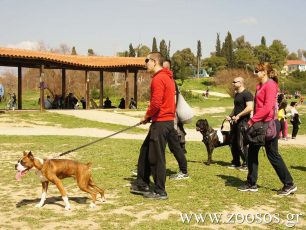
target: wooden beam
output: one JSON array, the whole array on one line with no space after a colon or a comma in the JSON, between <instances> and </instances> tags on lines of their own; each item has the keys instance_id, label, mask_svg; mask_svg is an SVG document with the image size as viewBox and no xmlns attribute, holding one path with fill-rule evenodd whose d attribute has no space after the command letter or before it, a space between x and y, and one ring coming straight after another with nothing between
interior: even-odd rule
<instances>
[{"instance_id":1,"label":"wooden beam","mask_svg":"<svg viewBox=\"0 0 306 230\"><path fill-rule=\"evenodd\" d=\"M18 106L18 110L22 110L22 67L20 66L18 66L18 101L17 99Z\"/></svg>"},{"instance_id":2,"label":"wooden beam","mask_svg":"<svg viewBox=\"0 0 306 230\"><path fill-rule=\"evenodd\" d=\"M62 71L62 97L64 101L66 94L66 69L63 68Z\"/></svg>"},{"instance_id":3,"label":"wooden beam","mask_svg":"<svg viewBox=\"0 0 306 230\"><path fill-rule=\"evenodd\" d=\"M86 109L90 109L90 104L89 89L89 73L86 69L85 74L85 95L86 105Z\"/></svg>"},{"instance_id":4,"label":"wooden beam","mask_svg":"<svg viewBox=\"0 0 306 230\"><path fill-rule=\"evenodd\" d=\"M129 104L129 92L128 77L128 73L129 73L128 69L126 69L125 74L125 109L127 109Z\"/></svg>"},{"instance_id":5,"label":"wooden beam","mask_svg":"<svg viewBox=\"0 0 306 230\"><path fill-rule=\"evenodd\" d=\"M104 74L103 70L100 70L100 85L99 100L99 107L102 108L103 106L104 89L104 77L103 73Z\"/></svg>"},{"instance_id":6,"label":"wooden beam","mask_svg":"<svg viewBox=\"0 0 306 230\"><path fill-rule=\"evenodd\" d=\"M45 88L44 79L44 65L41 65L40 68L40 80L39 78L40 82L40 111L43 111L44 109L44 86Z\"/></svg>"},{"instance_id":7,"label":"wooden beam","mask_svg":"<svg viewBox=\"0 0 306 230\"><path fill-rule=\"evenodd\" d=\"M138 93L137 95L138 90L137 77L138 72L137 70L134 74L134 99L136 102L136 107L137 109L138 99L138 95L137 97Z\"/></svg>"}]
</instances>

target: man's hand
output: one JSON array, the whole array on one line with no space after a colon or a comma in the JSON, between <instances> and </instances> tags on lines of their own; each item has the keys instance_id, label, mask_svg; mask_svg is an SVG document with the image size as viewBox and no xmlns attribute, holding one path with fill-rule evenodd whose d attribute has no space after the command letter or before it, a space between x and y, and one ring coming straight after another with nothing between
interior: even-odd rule
<instances>
[{"instance_id":1,"label":"man's hand","mask_svg":"<svg viewBox=\"0 0 306 230\"><path fill-rule=\"evenodd\" d=\"M140 120L140 124L147 124L150 120L151 118L144 116L146 117L144 117Z\"/></svg>"},{"instance_id":2,"label":"man's hand","mask_svg":"<svg viewBox=\"0 0 306 230\"><path fill-rule=\"evenodd\" d=\"M230 116L226 116L225 120L226 119L228 121L230 121L232 118Z\"/></svg>"},{"instance_id":3,"label":"man's hand","mask_svg":"<svg viewBox=\"0 0 306 230\"><path fill-rule=\"evenodd\" d=\"M234 116L232 118L235 123L237 123L237 122L240 118L240 116L238 115Z\"/></svg>"}]
</instances>

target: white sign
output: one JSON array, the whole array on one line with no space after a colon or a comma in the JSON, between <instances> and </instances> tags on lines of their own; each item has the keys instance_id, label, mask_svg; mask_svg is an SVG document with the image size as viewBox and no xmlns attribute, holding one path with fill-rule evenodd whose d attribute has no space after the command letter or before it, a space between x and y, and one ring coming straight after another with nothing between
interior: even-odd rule
<instances>
[{"instance_id":1,"label":"white sign","mask_svg":"<svg viewBox=\"0 0 306 230\"><path fill-rule=\"evenodd\" d=\"M4 95L4 88L2 84L0 84L0 96L3 97Z\"/></svg>"}]
</instances>

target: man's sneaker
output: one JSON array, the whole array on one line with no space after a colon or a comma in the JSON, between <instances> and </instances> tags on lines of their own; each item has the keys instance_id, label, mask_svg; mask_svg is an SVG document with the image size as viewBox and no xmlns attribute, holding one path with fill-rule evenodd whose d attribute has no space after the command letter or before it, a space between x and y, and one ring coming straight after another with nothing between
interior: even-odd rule
<instances>
[{"instance_id":1,"label":"man's sneaker","mask_svg":"<svg viewBox=\"0 0 306 230\"><path fill-rule=\"evenodd\" d=\"M151 192L149 193L144 194L144 198L152 199L161 200L167 200L168 198L167 193L159 194L160 193Z\"/></svg>"},{"instance_id":2,"label":"man's sneaker","mask_svg":"<svg viewBox=\"0 0 306 230\"><path fill-rule=\"evenodd\" d=\"M248 171L248 167L246 166L242 166L237 168L241 171L243 171L247 172Z\"/></svg>"},{"instance_id":3,"label":"man's sneaker","mask_svg":"<svg viewBox=\"0 0 306 230\"><path fill-rule=\"evenodd\" d=\"M138 186L134 184L131 184L130 191L132 193L137 194L141 194L143 195L150 192L149 188L148 186L142 187Z\"/></svg>"},{"instance_id":4,"label":"man's sneaker","mask_svg":"<svg viewBox=\"0 0 306 230\"><path fill-rule=\"evenodd\" d=\"M237 166L233 164L230 165L226 167L230 169L239 169L240 167L241 166Z\"/></svg>"},{"instance_id":5,"label":"man's sneaker","mask_svg":"<svg viewBox=\"0 0 306 230\"><path fill-rule=\"evenodd\" d=\"M180 171L176 174L173 174L169 176L169 179L178 180L184 179L188 179L189 177L187 173L185 174Z\"/></svg>"},{"instance_id":6,"label":"man's sneaker","mask_svg":"<svg viewBox=\"0 0 306 230\"><path fill-rule=\"evenodd\" d=\"M135 170L131 170L131 172L133 176L137 176L138 172L137 174L137 169L133 169Z\"/></svg>"},{"instance_id":7,"label":"man's sneaker","mask_svg":"<svg viewBox=\"0 0 306 230\"><path fill-rule=\"evenodd\" d=\"M296 190L297 192L297 186L293 184L294 185L285 185L282 189L278 191L278 195L282 196L286 196L290 194L295 192Z\"/></svg>"},{"instance_id":8,"label":"man's sneaker","mask_svg":"<svg viewBox=\"0 0 306 230\"><path fill-rule=\"evenodd\" d=\"M253 185L248 184L238 187L238 191L247 192L257 192L258 190L258 189L257 185Z\"/></svg>"}]
</instances>

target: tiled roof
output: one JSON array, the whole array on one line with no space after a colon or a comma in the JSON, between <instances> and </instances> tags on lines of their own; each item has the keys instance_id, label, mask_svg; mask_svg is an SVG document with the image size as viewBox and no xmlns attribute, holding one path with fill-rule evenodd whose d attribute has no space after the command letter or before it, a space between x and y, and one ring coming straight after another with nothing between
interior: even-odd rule
<instances>
[{"instance_id":1,"label":"tiled roof","mask_svg":"<svg viewBox=\"0 0 306 230\"><path fill-rule=\"evenodd\" d=\"M287 60L287 62L285 64L286 66L291 65L306 65L306 62L301 60Z\"/></svg>"},{"instance_id":2,"label":"tiled roof","mask_svg":"<svg viewBox=\"0 0 306 230\"><path fill-rule=\"evenodd\" d=\"M96 56L92 56L70 55L66 55L54 53L38 51L26 50L22 49L4 48L0 47L0 58L3 57L25 59L30 60L32 59L57 63L80 67L99 68L134 67L145 68L145 58L141 57L138 58L134 57L118 57Z\"/></svg>"}]
</instances>

